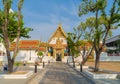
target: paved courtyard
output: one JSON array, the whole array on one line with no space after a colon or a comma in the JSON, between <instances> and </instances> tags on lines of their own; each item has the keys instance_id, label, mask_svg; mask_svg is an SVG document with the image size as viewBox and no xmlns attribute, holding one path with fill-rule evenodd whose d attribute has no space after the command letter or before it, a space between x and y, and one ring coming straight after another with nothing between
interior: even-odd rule
<instances>
[{"instance_id":1,"label":"paved courtyard","mask_svg":"<svg viewBox=\"0 0 120 84\"><path fill-rule=\"evenodd\" d=\"M82 74L78 71L80 70L77 70L72 67L66 63L58 62L54 62L56 63L49 63L46 67L42 69L38 69L38 72L33 74L30 78L24 79L0 79L0 84L120 84L120 79L104 79L94 80L87 76L83 73ZM28 70L26 71L30 70L34 71L34 68L29 68L29 65L25 66L18 67L17 71L18 70Z\"/></svg>"},{"instance_id":2,"label":"paved courtyard","mask_svg":"<svg viewBox=\"0 0 120 84\"><path fill-rule=\"evenodd\" d=\"M95 84L94 82L86 78L78 72L76 71L71 67L66 64L66 63L57 62L55 63L51 63L45 68L43 73L38 75L33 79L28 82L28 84Z\"/></svg>"}]
</instances>

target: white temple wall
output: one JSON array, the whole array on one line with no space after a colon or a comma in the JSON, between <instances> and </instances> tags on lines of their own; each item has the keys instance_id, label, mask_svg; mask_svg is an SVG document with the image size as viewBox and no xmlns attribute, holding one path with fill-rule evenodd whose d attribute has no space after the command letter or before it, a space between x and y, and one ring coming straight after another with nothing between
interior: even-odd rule
<instances>
[{"instance_id":1,"label":"white temple wall","mask_svg":"<svg viewBox=\"0 0 120 84\"><path fill-rule=\"evenodd\" d=\"M120 61L120 56L108 56L106 52L102 52L100 57L100 61L111 61L115 62ZM95 59L95 56L94 57Z\"/></svg>"},{"instance_id":2,"label":"white temple wall","mask_svg":"<svg viewBox=\"0 0 120 84\"><path fill-rule=\"evenodd\" d=\"M15 61L25 61L30 62L28 61L35 62L38 57L36 52L34 51L36 50L19 50L19 51L15 59ZM7 61L7 56L0 56L0 61ZM11 56L13 56L13 52L11 52Z\"/></svg>"}]
</instances>

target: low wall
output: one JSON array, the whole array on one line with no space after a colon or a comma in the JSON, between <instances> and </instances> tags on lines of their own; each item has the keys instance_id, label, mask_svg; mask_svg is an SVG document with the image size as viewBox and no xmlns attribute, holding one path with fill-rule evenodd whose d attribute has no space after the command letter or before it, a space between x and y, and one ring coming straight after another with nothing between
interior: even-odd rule
<instances>
[{"instance_id":1,"label":"low wall","mask_svg":"<svg viewBox=\"0 0 120 84\"><path fill-rule=\"evenodd\" d=\"M19 61L23 62L24 61L31 62L35 62L36 61L38 57L37 57L33 56L35 57L32 56L30 61L29 57L25 56L27 57L21 56L17 56L15 59L15 61ZM56 62L55 58L54 58L51 56L44 56L42 60L44 62L50 62L48 61L52 62ZM64 56L64 58L62 58L62 62L72 62L72 56ZM7 61L7 57L5 56L0 56L0 61ZM82 58L80 56L74 59L74 60L78 62L82 60Z\"/></svg>"},{"instance_id":2,"label":"low wall","mask_svg":"<svg viewBox=\"0 0 120 84\"><path fill-rule=\"evenodd\" d=\"M64 56L64 59L63 57L62 62L72 62L72 56Z\"/></svg>"},{"instance_id":3,"label":"low wall","mask_svg":"<svg viewBox=\"0 0 120 84\"><path fill-rule=\"evenodd\" d=\"M110 73L106 74L108 73L97 74L93 73L88 70L84 70L83 72L87 75L94 79L116 79L117 78L117 74L115 73Z\"/></svg>"},{"instance_id":4,"label":"low wall","mask_svg":"<svg viewBox=\"0 0 120 84\"><path fill-rule=\"evenodd\" d=\"M72 61L73 63L72 58L72 56L64 56L64 59L63 57L62 62L67 62L67 61L71 63ZM82 57L81 56L77 56L79 57L74 58L74 61L80 63L82 61Z\"/></svg>"},{"instance_id":5,"label":"low wall","mask_svg":"<svg viewBox=\"0 0 120 84\"><path fill-rule=\"evenodd\" d=\"M0 56L0 61L7 61L7 57L5 56Z\"/></svg>"},{"instance_id":6,"label":"low wall","mask_svg":"<svg viewBox=\"0 0 120 84\"><path fill-rule=\"evenodd\" d=\"M120 63L120 56L108 56L106 52L102 52L100 57L100 61L113 61L114 62L115 61L119 61Z\"/></svg>"},{"instance_id":7,"label":"low wall","mask_svg":"<svg viewBox=\"0 0 120 84\"><path fill-rule=\"evenodd\" d=\"M38 58L36 57L31 57L31 60L24 58L26 57L21 56L17 56L15 59L15 61L22 61L20 62L25 61L34 61ZM0 56L0 61L7 61L7 56Z\"/></svg>"},{"instance_id":8,"label":"low wall","mask_svg":"<svg viewBox=\"0 0 120 84\"><path fill-rule=\"evenodd\" d=\"M33 76L33 71L30 71L25 74L9 74L11 75L7 74L4 74L0 75L0 80L1 78L6 79L25 79L31 76L32 74Z\"/></svg>"}]
</instances>

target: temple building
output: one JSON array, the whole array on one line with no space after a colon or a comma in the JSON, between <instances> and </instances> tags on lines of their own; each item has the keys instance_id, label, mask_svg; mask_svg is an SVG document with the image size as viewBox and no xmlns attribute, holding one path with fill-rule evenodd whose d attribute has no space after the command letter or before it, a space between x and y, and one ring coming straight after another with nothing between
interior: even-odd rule
<instances>
[{"instance_id":1,"label":"temple building","mask_svg":"<svg viewBox=\"0 0 120 84\"><path fill-rule=\"evenodd\" d=\"M42 51L44 55L46 55L47 49L46 48L47 44L44 42L42 42L38 40L20 40L19 43L19 47L18 45L19 50L18 51L18 55L16 57L16 61L27 61L31 62L35 61L38 56L37 53L40 51ZM14 43L13 43L10 48L11 52L12 55L14 53L12 52L14 49L16 44Z\"/></svg>"},{"instance_id":2,"label":"temple building","mask_svg":"<svg viewBox=\"0 0 120 84\"><path fill-rule=\"evenodd\" d=\"M18 47L18 51L15 61L20 61L35 62L38 57L38 52L42 52L43 54L43 61L47 62L50 61L54 62L58 61L67 62L67 61L72 62L72 56L70 56L70 52L67 45L67 36L65 31L63 30L62 25L59 24L55 31L48 40L47 42L43 42L39 40L20 40L19 43ZM107 49L102 52L100 57L100 61L120 61L120 38L119 38L120 36L117 36L106 40L106 47ZM7 61L6 51L2 43L0 45L0 61ZM11 57L13 53L13 51L16 45L14 41L11 45L10 49L11 51ZM93 52L89 59L91 60L95 60L95 56L94 52ZM91 46L93 46L88 42L87 41L86 48L86 49L90 47ZM79 55L78 59L79 61L82 60L81 55ZM82 49L81 45L80 48L81 49Z\"/></svg>"},{"instance_id":3,"label":"temple building","mask_svg":"<svg viewBox=\"0 0 120 84\"><path fill-rule=\"evenodd\" d=\"M102 52L101 54L100 61L120 61L120 35L119 35L106 39L106 52Z\"/></svg>"},{"instance_id":4,"label":"temple building","mask_svg":"<svg viewBox=\"0 0 120 84\"><path fill-rule=\"evenodd\" d=\"M53 34L49 40L48 42L49 44L48 52L48 56L52 56L57 60L55 61L60 61L63 59L61 58L65 58L63 57L68 55L66 50L67 48L67 42L66 38L67 38L66 34L62 28L62 27L60 24L57 29Z\"/></svg>"},{"instance_id":5,"label":"temple building","mask_svg":"<svg viewBox=\"0 0 120 84\"><path fill-rule=\"evenodd\" d=\"M115 36L106 40L106 42L107 52L108 56L120 56L120 35L116 35L118 36Z\"/></svg>"},{"instance_id":6,"label":"temple building","mask_svg":"<svg viewBox=\"0 0 120 84\"><path fill-rule=\"evenodd\" d=\"M63 61L64 57L67 56L68 56L67 49L67 42L66 38L67 38L66 34L63 29L62 26L63 25L58 25L57 29L53 34L48 41L49 42L44 42L37 40L20 40L19 43L18 49L19 47L18 53L15 60L18 61L23 61L34 62L38 57L38 53L39 51L43 53L43 55L45 58L45 60L49 58L50 58L54 61ZM14 41L11 45L10 50L11 50L11 54L13 55L13 51L16 45ZM6 55L4 59L5 60L7 60Z\"/></svg>"}]
</instances>

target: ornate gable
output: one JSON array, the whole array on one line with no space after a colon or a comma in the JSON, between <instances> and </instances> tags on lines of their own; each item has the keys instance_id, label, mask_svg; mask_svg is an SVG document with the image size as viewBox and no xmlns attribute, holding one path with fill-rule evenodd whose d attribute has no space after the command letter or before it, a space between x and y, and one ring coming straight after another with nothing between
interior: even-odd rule
<instances>
[{"instance_id":1,"label":"ornate gable","mask_svg":"<svg viewBox=\"0 0 120 84\"><path fill-rule=\"evenodd\" d=\"M50 37L49 42L54 38L61 38L61 37L66 39L66 34L62 28L62 26L63 25L59 24L57 29L53 34L51 38Z\"/></svg>"}]
</instances>

